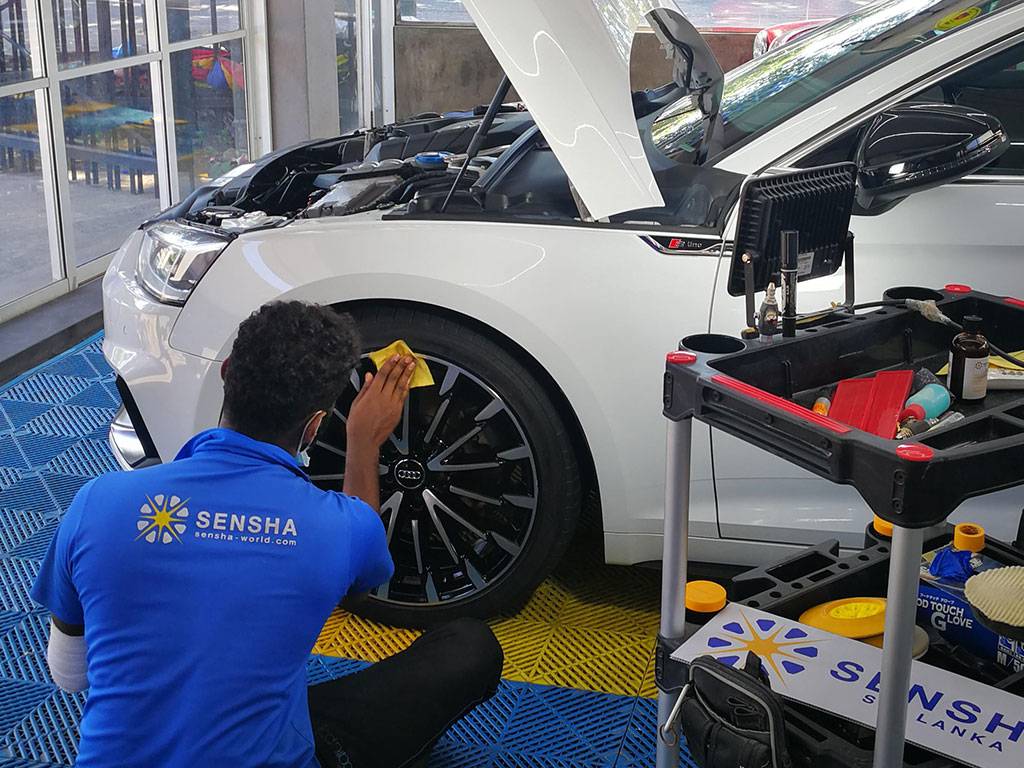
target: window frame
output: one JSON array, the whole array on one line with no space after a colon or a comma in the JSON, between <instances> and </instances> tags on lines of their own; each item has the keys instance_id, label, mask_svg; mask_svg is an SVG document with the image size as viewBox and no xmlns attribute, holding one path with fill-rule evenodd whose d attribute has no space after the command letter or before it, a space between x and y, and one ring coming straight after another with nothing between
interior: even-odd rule
<instances>
[{"instance_id":1,"label":"window frame","mask_svg":"<svg viewBox=\"0 0 1024 768\"><path fill-rule=\"evenodd\" d=\"M805 162L820 151L833 149L832 145L849 140L851 134L856 134L866 129L881 109L868 117L854 124L817 148L790 162L798 164L800 168L810 167L816 164L840 161L834 158L814 160L810 165ZM1020 42L993 51L964 68L959 68L947 72L936 81L929 85L918 88L909 96L897 102L897 105L911 103L923 93L933 88L941 87L947 79L1015 48L1020 47L1024 52L1024 37ZM1022 168L1003 173L990 172L983 168L953 183L995 180L1024 182L1024 165ZM847 162L853 158L847 157L842 160ZM1022 140L1018 143L1024 144L1024 136L1020 136ZM1019 64L1024 66L1024 58ZM927 99L920 102L926 103ZM998 119L999 115L993 115Z\"/></svg>"},{"instance_id":2,"label":"window frame","mask_svg":"<svg viewBox=\"0 0 1024 768\"><path fill-rule=\"evenodd\" d=\"M759 170L797 168L802 160L840 138L848 131L864 125L886 109L904 102L916 94L938 85L946 78L971 67L1024 42L1024 29L1020 29L976 50L972 53L933 71L876 101L868 110L832 125L826 130L783 155ZM1024 182L1024 175L973 174L959 180L954 184L975 183L982 181L1005 181ZM802 115L798 114L789 120L799 119Z\"/></svg>"},{"instance_id":3,"label":"window frame","mask_svg":"<svg viewBox=\"0 0 1024 768\"><path fill-rule=\"evenodd\" d=\"M104 254L79 266L72 216L61 86L66 81L140 65L149 66L160 208L165 208L180 200L170 68L170 55L191 48L236 40L241 41L245 77L247 134L250 157L258 157L272 150L267 14L265 0L248 0L239 3L239 29L170 43L167 22L168 0L143 0L147 34L147 52L118 59L64 68L59 67L52 0L24 0L25 16L32 55L32 78L0 86L0 98L34 92L46 212L47 236L51 267L58 276L48 285L0 305L0 323L78 288L83 283L103 275L114 253Z\"/></svg>"}]
</instances>

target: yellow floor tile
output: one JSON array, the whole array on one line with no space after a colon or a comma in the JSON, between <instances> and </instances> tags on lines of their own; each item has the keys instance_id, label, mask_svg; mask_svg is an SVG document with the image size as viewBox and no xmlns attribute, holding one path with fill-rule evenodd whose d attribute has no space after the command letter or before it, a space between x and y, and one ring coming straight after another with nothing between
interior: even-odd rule
<instances>
[{"instance_id":1,"label":"yellow floor tile","mask_svg":"<svg viewBox=\"0 0 1024 768\"><path fill-rule=\"evenodd\" d=\"M506 679L524 682L537 682L537 667L555 631L556 624L523 620L518 618L492 622L491 627L503 649L505 657L505 663L502 676Z\"/></svg>"},{"instance_id":2,"label":"yellow floor tile","mask_svg":"<svg viewBox=\"0 0 1024 768\"><path fill-rule=\"evenodd\" d=\"M545 623L557 623L560 619L564 609L572 597L568 590L553 579L548 579L537 588L532 596L518 613L507 618Z\"/></svg>"},{"instance_id":3,"label":"yellow floor tile","mask_svg":"<svg viewBox=\"0 0 1024 768\"><path fill-rule=\"evenodd\" d=\"M504 679L561 686L613 694L655 696L653 650L658 624L660 577L656 570L604 565L599 545L592 541L576 542L554 574L544 582L516 615L497 618L489 622L505 652ZM321 654L375 662L406 648L419 633L386 627L338 610L328 619L313 651Z\"/></svg>"},{"instance_id":4,"label":"yellow floor tile","mask_svg":"<svg viewBox=\"0 0 1024 768\"><path fill-rule=\"evenodd\" d=\"M326 623L313 649L313 653L331 656L375 662L404 650L418 636L419 632L389 627L369 621L337 609L332 614Z\"/></svg>"},{"instance_id":5,"label":"yellow floor tile","mask_svg":"<svg viewBox=\"0 0 1024 768\"><path fill-rule=\"evenodd\" d=\"M647 667L651 639L642 635L632 635L575 627L562 626L555 629L535 669L533 682L620 695L636 696L640 690Z\"/></svg>"},{"instance_id":6,"label":"yellow floor tile","mask_svg":"<svg viewBox=\"0 0 1024 768\"><path fill-rule=\"evenodd\" d=\"M655 645L652 645L649 656L648 666L645 672L639 693L641 697L655 699L658 695L658 691L655 679Z\"/></svg>"}]
</instances>

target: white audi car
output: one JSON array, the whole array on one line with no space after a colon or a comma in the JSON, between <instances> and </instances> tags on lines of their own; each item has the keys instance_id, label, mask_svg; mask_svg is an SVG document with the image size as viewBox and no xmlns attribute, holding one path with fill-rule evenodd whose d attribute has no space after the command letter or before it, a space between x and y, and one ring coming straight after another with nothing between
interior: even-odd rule
<instances>
[{"instance_id":1,"label":"white audi car","mask_svg":"<svg viewBox=\"0 0 1024 768\"><path fill-rule=\"evenodd\" d=\"M875 300L890 285L964 283L1001 295L1024 295L1024 3L1001 0L883 0L723 76L710 52L671 0L465 0L526 108L500 107L492 124L477 112L426 116L396 126L285 149L219 179L132 234L105 275L105 355L117 373L125 408L111 427L111 444L126 469L172 458L193 432L216 425L221 405L220 367L240 322L266 301L300 299L334 306L356 317L368 352L401 337L427 358L437 385L413 391L405 417L381 458L383 513L397 572L363 610L394 623L422 624L462 614L488 615L521 601L557 562L577 526L586 494L598 498L606 561L625 565L657 560L661 551L665 428L660 405L664 356L682 336L706 330L736 334L746 325L743 300L729 292L729 256L740 186L750 175L847 160L872 161L872 179L900 193L862 198L854 220L858 297ZM725 435L694 425L692 558L749 565L776 559L795 546L834 537L857 547L870 514L856 492L826 482ZM1011 138L1010 151L966 176L932 163L942 125L910 105L949 104L957 114L994 115ZM643 94L629 92L629 55L634 32L647 22L674 61L674 82ZM343 417L361 378L356 372L313 451L312 479L327 488L341 488L345 446ZM1004 537L1024 500L1007 492L965 510ZM814 310L844 296L842 273L803 284L801 307ZM465 161L474 135L482 151ZM889 131L877 147L874 130Z\"/></svg>"}]
</instances>

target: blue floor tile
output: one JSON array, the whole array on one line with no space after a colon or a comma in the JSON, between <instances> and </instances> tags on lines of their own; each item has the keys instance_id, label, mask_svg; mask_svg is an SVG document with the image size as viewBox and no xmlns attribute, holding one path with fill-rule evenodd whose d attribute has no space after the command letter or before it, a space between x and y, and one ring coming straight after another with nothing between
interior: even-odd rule
<instances>
[{"instance_id":1,"label":"blue floor tile","mask_svg":"<svg viewBox=\"0 0 1024 768\"><path fill-rule=\"evenodd\" d=\"M20 401L0 398L0 410L5 418L0 423L0 432L4 429L16 430L53 407L52 405Z\"/></svg>"},{"instance_id":2,"label":"blue floor tile","mask_svg":"<svg viewBox=\"0 0 1024 768\"><path fill-rule=\"evenodd\" d=\"M54 687L49 684L13 679L0 679L0 733L6 734L31 714L40 704L54 694Z\"/></svg>"},{"instance_id":3,"label":"blue floor tile","mask_svg":"<svg viewBox=\"0 0 1024 768\"><path fill-rule=\"evenodd\" d=\"M0 508L0 554L11 554L25 541L42 528L47 520L47 514L34 510L20 510L4 508Z\"/></svg>"},{"instance_id":4,"label":"blue floor tile","mask_svg":"<svg viewBox=\"0 0 1024 768\"><path fill-rule=\"evenodd\" d=\"M71 694L55 689L38 707L16 725L4 738L1 747L15 757L51 764L69 766L73 765L77 755L78 725L84 706L85 698L84 694Z\"/></svg>"},{"instance_id":5,"label":"blue floor tile","mask_svg":"<svg viewBox=\"0 0 1024 768\"><path fill-rule=\"evenodd\" d=\"M36 511L46 514L51 514L59 510L59 505L57 500L37 474L23 474L17 481L0 491L0 507Z\"/></svg>"},{"instance_id":6,"label":"blue floor tile","mask_svg":"<svg viewBox=\"0 0 1024 768\"><path fill-rule=\"evenodd\" d=\"M78 724L86 696L58 691L50 681L44 656L50 619L27 596L51 537L78 490L95 475L118 470L106 441L106 429L120 403L113 376L101 355L101 339L94 338L0 388L0 768L52 768L72 765L77 754ZM637 768L654 765L654 703L646 700L523 683L503 681L494 697L454 724L437 745L428 765L433 768ZM324 683L367 667L365 662L311 655L306 668L308 684Z\"/></svg>"}]
</instances>

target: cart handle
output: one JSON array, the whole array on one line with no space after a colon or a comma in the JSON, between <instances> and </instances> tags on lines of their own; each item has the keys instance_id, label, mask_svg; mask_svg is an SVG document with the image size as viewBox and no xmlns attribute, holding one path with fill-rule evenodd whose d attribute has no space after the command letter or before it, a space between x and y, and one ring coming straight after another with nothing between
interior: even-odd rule
<instances>
[{"instance_id":1,"label":"cart handle","mask_svg":"<svg viewBox=\"0 0 1024 768\"><path fill-rule=\"evenodd\" d=\"M851 427L810 410L798 404L745 383L724 374L717 374L711 377L712 382L779 409L789 414L838 434L845 434L851 431Z\"/></svg>"}]
</instances>

